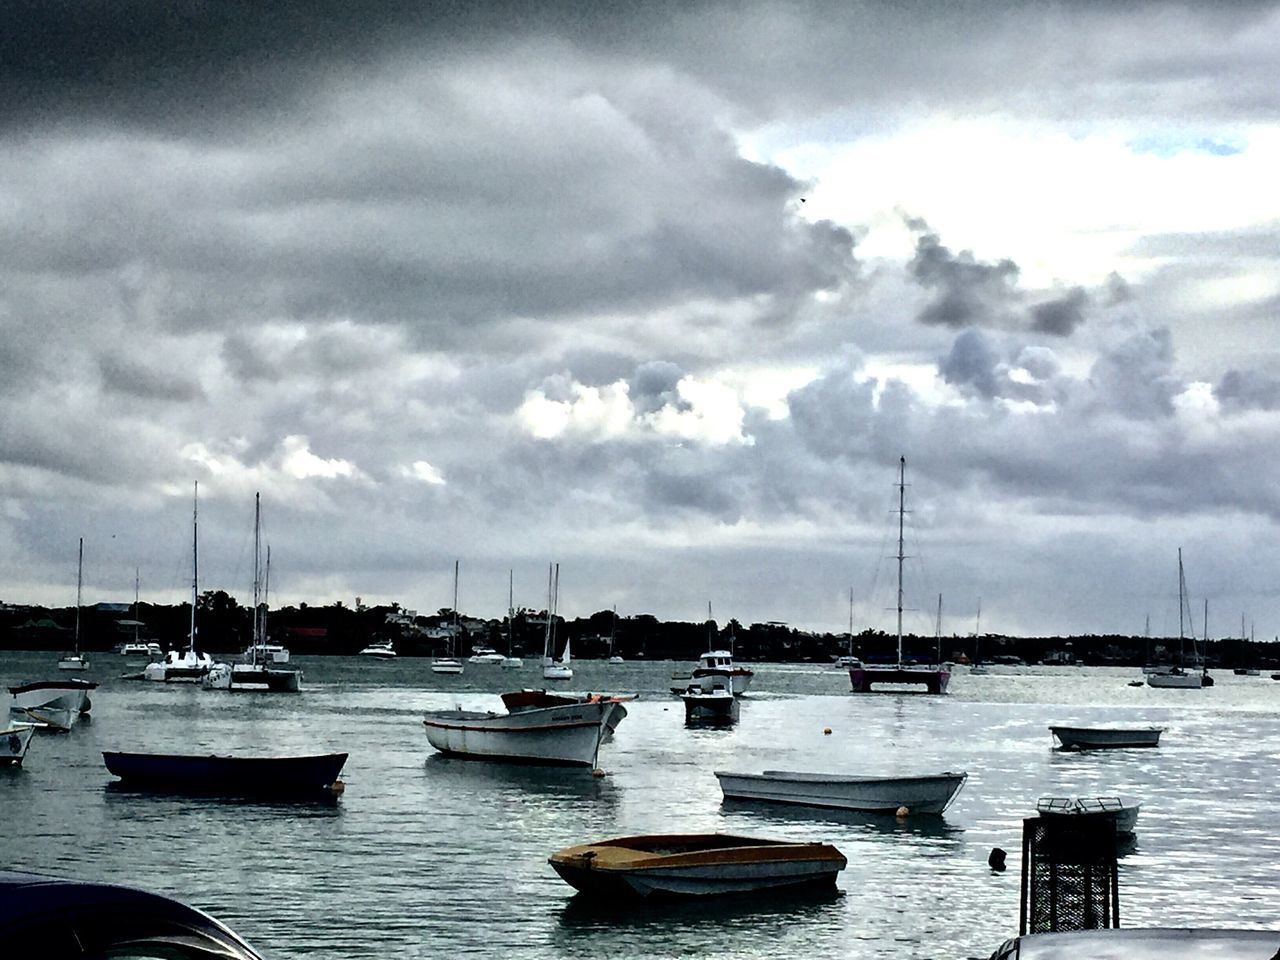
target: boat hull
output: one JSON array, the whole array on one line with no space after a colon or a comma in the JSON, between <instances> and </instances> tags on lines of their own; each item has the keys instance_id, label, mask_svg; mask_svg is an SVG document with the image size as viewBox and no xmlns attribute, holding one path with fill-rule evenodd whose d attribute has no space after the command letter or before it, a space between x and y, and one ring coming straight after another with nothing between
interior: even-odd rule
<instances>
[{"instance_id":1,"label":"boat hull","mask_svg":"<svg viewBox=\"0 0 1280 960\"><path fill-rule=\"evenodd\" d=\"M1159 746L1159 739L1164 728L1135 728L1125 729L1103 728L1085 728L1061 726L1050 726L1050 730L1065 750L1140 748L1154 748Z\"/></svg>"},{"instance_id":2,"label":"boat hull","mask_svg":"<svg viewBox=\"0 0 1280 960\"><path fill-rule=\"evenodd\" d=\"M1146 675L1146 683L1153 688L1172 689L1199 689L1205 686L1204 674L1198 673L1151 673Z\"/></svg>"},{"instance_id":3,"label":"boat hull","mask_svg":"<svg viewBox=\"0 0 1280 960\"><path fill-rule=\"evenodd\" d=\"M732 695L720 696L686 692L680 696L684 704L686 723L693 724L712 725L721 724L726 725L735 723L739 719L740 708L737 698Z\"/></svg>"},{"instance_id":4,"label":"boat hull","mask_svg":"<svg viewBox=\"0 0 1280 960\"><path fill-rule=\"evenodd\" d=\"M817 886L831 887L848 861L834 846L818 843L794 844L729 837L676 837L670 838L674 846L653 851L652 844L665 838L628 838L567 848L556 853L548 860L560 877L587 897L682 898L752 894ZM633 840L645 844L645 849L632 849L627 844ZM683 849L688 840L695 843L694 849Z\"/></svg>"},{"instance_id":5,"label":"boat hull","mask_svg":"<svg viewBox=\"0 0 1280 960\"><path fill-rule=\"evenodd\" d=\"M301 671L260 665L230 664L220 663L214 665L202 679L202 686L208 689L277 692L299 692Z\"/></svg>"},{"instance_id":6,"label":"boat hull","mask_svg":"<svg viewBox=\"0 0 1280 960\"><path fill-rule=\"evenodd\" d=\"M44 681L9 687L12 698L10 709L11 718L18 721L27 721L45 725L55 732L69 731L81 715L88 713L90 709L89 692L97 687L96 683L73 679L58 681Z\"/></svg>"},{"instance_id":7,"label":"boat hull","mask_svg":"<svg viewBox=\"0 0 1280 960\"><path fill-rule=\"evenodd\" d=\"M307 756L275 757L241 757L174 755L115 752L104 752L103 757L108 770L127 786L158 791L218 795L253 795L293 797L324 796L337 781L348 754L343 753Z\"/></svg>"},{"instance_id":8,"label":"boat hull","mask_svg":"<svg viewBox=\"0 0 1280 960\"><path fill-rule=\"evenodd\" d=\"M873 813L895 813L904 806L912 814L942 814L954 800L968 777L964 772L950 772L933 775L880 778L765 770L762 774L746 774L716 771L725 798L757 801Z\"/></svg>"},{"instance_id":9,"label":"boat hull","mask_svg":"<svg viewBox=\"0 0 1280 960\"><path fill-rule=\"evenodd\" d=\"M897 665L878 667L863 664L849 669L852 692L859 693L874 692L873 688L877 685L910 686L923 686L926 692L932 694L946 694L951 676L951 672L943 668L921 668Z\"/></svg>"},{"instance_id":10,"label":"boat hull","mask_svg":"<svg viewBox=\"0 0 1280 960\"><path fill-rule=\"evenodd\" d=\"M461 675L464 671L464 667L461 661L450 658L433 660L430 668L433 673L449 675Z\"/></svg>"},{"instance_id":11,"label":"boat hull","mask_svg":"<svg viewBox=\"0 0 1280 960\"><path fill-rule=\"evenodd\" d=\"M1117 836L1129 836L1135 832L1140 804L1123 802L1118 798L1042 798L1037 807L1041 819L1069 820L1095 822L1108 821L1113 822Z\"/></svg>"},{"instance_id":12,"label":"boat hull","mask_svg":"<svg viewBox=\"0 0 1280 960\"><path fill-rule=\"evenodd\" d=\"M0 765L21 765L34 734L39 725L35 723L14 722L0 732Z\"/></svg>"},{"instance_id":13,"label":"boat hull","mask_svg":"<svg viewBox=\"0 0 1280 960\"><path fill-rule=\"evenodd\" d=\"M621 705L612 701L603 700L501 714L464 711L437 711L426 714L423 722L429 743L437 750L448 755L500 761L579 766L595 766L599 743L604 739L610 717Z\"/></svg>"},{"instance_id":14,"label":"boat hull","mask_svg":"<svg viewBox=\"0 0 1280 960\"><path fill-rule=\"evenodd\" d=\"M637 695L605 697L595 695L576 696L571 694L558 694L539 689L526 689L500 694L505 707L512 713L555 706L570 706L591 701L593 696L597 699L609 699L615 703L615 708L608 716L605 723L605 740L609 739L613 734L620 723L628 714L623 702L637 699Z\"/></svg>"}]
</instances>

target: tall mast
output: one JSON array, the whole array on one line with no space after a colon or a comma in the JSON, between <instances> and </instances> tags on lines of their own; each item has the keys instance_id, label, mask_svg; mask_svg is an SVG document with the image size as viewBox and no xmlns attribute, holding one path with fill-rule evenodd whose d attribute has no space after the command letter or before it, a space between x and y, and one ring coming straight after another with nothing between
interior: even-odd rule
<instances>
[{"instance_id":1,"label":"tall mast","mask_svg":"<svg viewBox=\"0 0 1280 960\"><path fill-rule=\"evenodd\" d=\"M544 665L551 663L552 623L552 586L553 564L549 563L548 572L548 587L546 613L546 622L544 632Z\"/></svg>"},{"instance_id":2,"label":"tall mast","mask_svg":"<svg viewBox=\"0 0 1280 960\"><path fill-rule=\"evenodd\" d=\"M453 656L455 651L458 647L459 639L458 589L459 569L459 560L455 559L455 569L453 599L453 612L454 618L452 634L450 640L449 656Z\"/></svg>"},{"instance_id":3,"label":"tall mast","mask_svg":"<svg viewBox=\"0 0 1280 960\"><path fill-rule=\"evenodd\" d=\"M898 580L897 587L897 661L899 668L902 663L902 637L903 591L904 538L905 492L905 457L901 455L900 460L899 503L899 529L897 563Z\"/></svg>"},{"instance_id":4,"label":"tall mast","mask_svg":"<svg viewBox=\"0 0 1280 960\"><path fill-rule=\"evenodd\" d=\"M507 615L507 630L508 648L507 653L509 659L512 654L512 639L514 610L513 599L513 570L509 568L509 599Z\"/></svg>"},{"instance_id":5,"label":"tall mast","mask_svg":"<svg viewBox=\"0 0 1280 960\"><path fill-rule=\"evenodd\" d=\"M76 655L79 656L80 616L81 618L82 586L83 542L83 537L79 538L78 559L76 615L74 642Z\"/></svg>"},{"instance_id":6,"label":"tall mast","mask_svg":"<svg viewBox=\"0 0 1280 960\"><path fill-rule=\"evenodd\" d=\"M260 493L255 492L254 560L253 601L253 609L252 630L250 650L250 663L256 664L258 648L261 640L260 629L261 603L261 560L260 537Z\"/></svg>"},{"instance_id":7,"label":"tall mast","mask_svg":"<svg viewBox=\"0 0 1280 960\"><path fill-rule=\"evenodd\" d=\"M140 572L139 568L135 567L135 590L134 621L135 643L139 641L139 599L140 577Z\"/></svg>"},{"instance_id":8,"label":"tall mast","mask_svg":"<svg viewBox=\"0 0 1280 960\"><path fill-rule=\"evenodd\" d=\"M270 545L268 544L266 548L265 571L264 575L262 609L260 627L263 645L267 644L267 614L269 606L270 557ZM266 652L264 649L263 653L265 657Z\"/></svg>"},{"instance_id":9,"label":"tall mast","mask_svg":"<svg viewBox=\"0 0 1280 960\"><path fill-rule=\"evenodd\" d=\"M1185 648L1184 640L1185 634L1184 614L1185 600L1185 580L1181 548L1178 548L1179 607L1179 636L1180 644L1179 665L1183 665Z\"/></svg>"},{"instance_id":10,"label":"tall mast","mask_svg":"<svg viewBox=\"0 0 1280 960\"><path fill-rule=\"evenodd\" d=\"M853 613L854 595L853 588L851 585L849 593L849 618L847 640L847 652L848 656L852 657L853 617Z\"/></svg>"},{"instance_id":11,"label":"tall mast","mask_svg":"<svg viewBox=\"0 0 1280 960\"><path fill-rule=\"evenodd\" d=\"M942 618L942 594L940 593L938 597L937 614L935 628L936 662L941 665L940 645Z\"/></svg>"},{"instance_id":12,"label":"tall mast","mask_svg":"<svg viewBox=\"0 0 1280 960\"><path fill-rule=\"evenodd\" d=\"M554 570L554 581L552 597L551 622L551 634L553 658L554 658L555 642L555 619L558 608L558 595L559 565L557 561Z\"/></svg>"},{"instance_id":13,"label":"tall mast","mask_svg":"<svg viewBox=\"0 0 1280 960\"><path fill-rule=\"evenodd\" d=\"M196 639L196 606L198 595L198 481L195 481L193 496L193 566L191 617L189 640L189 649L194 655Z\"/></svg>"}]
</instances>

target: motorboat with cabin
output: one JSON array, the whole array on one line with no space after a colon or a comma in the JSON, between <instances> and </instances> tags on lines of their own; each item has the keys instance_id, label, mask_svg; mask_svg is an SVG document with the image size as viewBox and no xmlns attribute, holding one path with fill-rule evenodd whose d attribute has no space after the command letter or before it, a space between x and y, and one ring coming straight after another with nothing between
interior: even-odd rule
<instances>
[{"instance_id":1,"label":"motorboat with cabin","mask_svg":"<svg viewBox=\"0 0 1280 960\"><path fill-rule=\"evenodd\" d=\"M358 655L378 659L394 659L397 655L391 639L384 639L371 642L359 651Z\"/></svg>"},{"instance_id":2,"label":"motorboat with cabin","mask_svg":"<svg viewBox=\"0 0 1280 960\"><path fill-rule=\"evenodd\" d=\"M739 698L734 695L730 675L715 672L692 680L680 696L685 708L685 723L691 725L730 725L738 721L740 710Z\"/></svg>"}]
</instances>

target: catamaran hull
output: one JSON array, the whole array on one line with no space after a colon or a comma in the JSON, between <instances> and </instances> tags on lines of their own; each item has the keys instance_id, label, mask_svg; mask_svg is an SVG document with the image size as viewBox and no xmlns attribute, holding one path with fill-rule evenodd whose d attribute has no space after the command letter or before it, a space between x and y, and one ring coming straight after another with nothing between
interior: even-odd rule
<instances>
[{"instance_id":1,"label":"catamaran hull","mask_svg":"<svg viewBox=\"0 0 1280 960\"><path fill-rule=\"evenodd\" d=\"M1157 748L1163 728L1116 729L1108 728L1082 728L1058 726L1050 726L1050 730L1053 736L1057 738L1064 750L1106 749L1111 748Z\"/></svg>"},{"instance_id":2,"label":"catamaran hull","mask_svg":"<svg viewBox=\"0 0 1280 960\"><path fill-rule=\"evenodd\" d=\"M454 756L515 762L581 766L595 766L599 743L604 737L609 718L620 705L610 700L502 714L461 711L439 711L427 714L423 720L428 740L437 751Z\"/></svg>"},{"instance_id":3,"label":"catamaran hull","mask_svg":"<svg viewBox=\"0 0 1280 960\"><path fill-rule=\"evenodd\" d=\"M872 813L893 813L905 806L911 814L942 814L952 802L967 779L963 772L911 777L876 778L779 771L766 771L762 774L744 774L715 771L725 798L789 804Z\"/></svg>"},{"instance_id":4,"label":"catamaran hull","mask_svg":"<svg viewBox=\"0 0 1280 960\"><path fill-rule=\"evenodd\" d=\"M877 667L862 665L849 669L852 692L859 693L873 692L873 686L882 684L924 686L927 693L934 694L945 694L951 678L950 672L942 668L918 668L903 666L893 666Z\"/></svg>"},{"instance_id":5,"label":"catamaran hull","mask_svg":"<svg viewBox=\"0 0 1280 960\"><path fill-rule=\"evenodd\" d=\"M290 796L323 796L336 782L347 757L347 753L291 757L226 757L104 752L103 757L108 770L126 785L144 789L201 794Z\"/></svg>"}]
</instances>

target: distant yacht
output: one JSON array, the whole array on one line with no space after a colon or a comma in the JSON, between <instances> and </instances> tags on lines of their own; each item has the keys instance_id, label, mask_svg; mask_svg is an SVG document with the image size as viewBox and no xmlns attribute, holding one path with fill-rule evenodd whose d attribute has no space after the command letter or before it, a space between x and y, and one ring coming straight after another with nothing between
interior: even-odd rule
<instances>
[{"instance_id":1,"label":"distant yacht","mask_svg":"<svg viewBox=\"0 0 1280 960\"><path fill-rule=\"evenodd\" d=\"M200 682L213 666L213 659L208 654L196 651L196 613L198 598L198 480L193 497L193 567L190 630L187 649L183 651L169 651L163 660L147 664L141 677L147 681L167 682Z\"/></svg>"},{"instance_id":2,"label":"distant yacht","mask_svg":"<svg viewBox=\"0 0 1280 960\"><path fill-rule=\"evenodd\" d=\"M558 562L554 567L554 579L551 566L549 564L547 622L544 637L544 652L542 662L543 679L560 680L572 679L573 671L571 667L570 638L566 637L563 653L559 659L554 658L555 644L555 622L558 605Z\"/></svg>"},{"instance_id":3,"label":"distant yacht","mask_svg":"<svg viewBox=\"0 0 1280 960\"><path fill-rule=\"evenodd\" d=\"M87 658L81 656L79 649L81 614L81 605L83 553L83 537L79 541L77 584L76 614L74 640L74 652L60 658L57 665L60 670L69 671L83 671L88 669L90 664Z\"/></svg>"},{"instance_id":4,"label":"distant yacht","mask_svg":"<svg viewBox=\"0 0 1280 960\"><path fill-rule=\"evenodd\" d=\"M509 603L506 621L507 645L507 655L501 659L500 666L504 669L518 669L523 667L523 660L519 657L514 656L512 647L514 615L513 590L513 571L509 571Z\"/></svg>"},{"instance_id":5,"label":"distant yacht","mask_svg":"<svg viewBox=\"0 0 1280 960\"><path fill-rule=\"evenodd\" d=\"M453 622L444 628L444 635L447 640L446 656L433 658L431 665L431 671L436 674L461 675L464 671L463 662L455 653L461 630L458 613L458 588L459 562L455 559L454 591L453 604Z\"/></svg>"},{"instance_id":6,"label":"distant yacht","mask_svg":"<svg viewBox=\"0 0 1280 960\"><path fill-rule=\"evenodd\" d=\"M1174 689L1201 689L1212 684L1212 678L1208 676L1206 667L1195 646L1194 627L1192 632L1193 660L1199 662L1200 669L1186 670L1184 666L1185 658L1185 627L1184 612L1188 612L1185 576L1180 547L1178 553L1179 598L1179 664L1152 672L1146 673L1146 683L1153 688Z\"/></svg>"},{"instance_id":7,"label":"distant yacht","mask_svg":"<svg viewBox=\"0 0 1280 960\"><path fill-rule=\"evenodd\" d=\"M928 693L945 695L951 676L950 671L940 663L930 666L907 664L903 659L902 621L903 607L903 594L902 581L904 560L905 472L905 457L900 457L898 528L897 642L897 663L883 666L864 664L850 669L851 688L854 693L870 693L874 684L913 685L923 685Z\"/></svg>"},{"instance_id":8,"label":"distant yacht","mask_svg":"<svg viewBox=\"0 0 1280 960\"><path fill-rule=\"evenodd\" d=\"M375 658L384 659L391 659L397 656L391 638L372 642L359 651L359 655Z\"/></svg>"}]
</instances>

